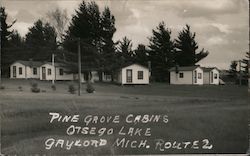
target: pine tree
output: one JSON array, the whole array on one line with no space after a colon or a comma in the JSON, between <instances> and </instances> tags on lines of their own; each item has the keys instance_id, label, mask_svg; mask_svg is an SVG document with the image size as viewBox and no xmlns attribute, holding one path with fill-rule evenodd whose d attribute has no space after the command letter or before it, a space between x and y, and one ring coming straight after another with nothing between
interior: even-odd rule
<instances>
[{"instance_id":1,"label":"pine tree","mask_svg":"<svg viewBox=\"0 0 250 156\"><path fill-rule=\"evenodd\" d=\"M134 56L132 48L132 40L129 39L125 36L126 37L122 38L122 41L119 41L118 48L117 48L119 53L118 54L118 55L120 59L120 66L121 66L128 63L132 63L134 62L133 58L134 60L133 56Z\"/></svg>"},{"instance_id":2,"label":"pine tree","mask_svg":"<svg viewBox=\"0 0 250 156\"><path fill-rule=\"evenodd\" d=\"M10 31L10 29L12 26L16 21L13 21L12 24L8 25L6 21L7 19L7 12L6 14L5 9L4 7L0 7L1 21L1 43L2 48L6 47L8 44L8 40L13 31Z\"/></svg>"},{"instance_id":3,"label":"pine tree","mask_svg":"<svg viewBox=\"0 0 250 156\"><path fill-rule=\"evenodd\" d=\"M164 22L162 22L157 26L156 30L153 30L153 36L149 38L150 43L149 48L149 56L152 66L152 77L157 81L167 81L169 76L169 74L168 69L172 67L174 64L174 59L173 61L174 55L173 57L174 51L174 43L171 39L171 33L170 29L166 28L166 26Z\"/></svg>"},{"instance_id":4,"label":"pine tree","mask_svg":"<svg viewBox=\"0 0 250 156\"><path fill-rule=\"evenodd\" d=\"M134 54L135 62L145 66L147 66L149 60L148 51L146 48L146 46L142 44L139 44L137 48L137 49L134 50Z\"/></svg>"},{"instance_id":5,"label":"pine tree","mask_svg":"<svg viewBox=\"0 0 250 156\"><path fill-rule=\"evenodd\" d=\"M195 36L196 34L191 32L190 30L190 26L189 25L185 25L187 26L180 32L179 31L178 39L174 42L176 42L175 46L177 50L176 51L176 63L180 66L190 66L194 65L198 62L203 59L208 55L208 51L204 51L204 49L198 52L197 51L199 47L197 42L195 40Z\"/></svg>"},{"instance_id":6,"label":"pine tree","mask_svg":"<svg viewBox=\"0 0 250 156\"><path fill-rule=\"evenodd\" d=\"M98 5L94 2L92 2L86 3L84 0L80 5L78 10L77 10L75 15L74 15L64 38L63 45L64 48L68 51L72 53L77 53L77 44L76 39L80 37L81 43L81 54L82 66L82 70L86 72L87 77L89 77L92 75L89 75L91 70L93 69L97 69L100 65L101 42L101 20L100 13ZM71 57L67 60L73 62L77 61L77 57Z\"/></svg>"},{"instance_id":7,"label":"pine tree","mask_svg":"<svg viewBox=\"0 0 250 156\"><path fill-rule=\"evenodd\" d=\"M24 43L24 40L18 32L17 30L14 30L12 34L10 35L9 39L9 43L11 47L22 47Z\"/></svg>"},{"instance_id":8,"label":"pine tree","mask_svg":"<svg viewBox=\"0 0 250 156\"><path fill-rule=\"evenodd\" d=\"M116 31L115 24L115 18L111 13L109 8L107 7L106 6L103 12L102 11L101 22L101 39L102 43L101 48L101 55L99 75L99 78L102 82L102 72L105 71L107 72L110 71L112 80L113 80L114 75L114 71L116 67L116 62L117 60L115 54L115 50L116 50L114 41L113 40L113 36Z\"/></svg>"},{"instance_id":9,"label":"pine tree","mask_svg":"<svg viewBox=\"0 0 250 156\"><path fill-rule=\"evenodd\" d=\"M231 77L235 79L237 78L237 74L238 74L237 68L238 64L237 61L232 61L230 65L229 71L230 75L230 77Z\"/></svg>"},{"instance_id":10,"label":"pine tree","mask_svg":"<svg viewBox=\"0 0 250 156\"><path fill-rule=\"evenodd\" d=\"M8 49L10 47L9 40L9 39L12 34L14 32L9 30L16 21L13 21L9 26L6 21L8 15L7 14L4 7L0 7L0 11L1 17L0 16L1 28L1 45L0 45L2 50L1 51L1 75L8 76L9 74L9 66L12 62L11 55Z\"/></svg>"},{"instance_id":11,"label":"pine tree","mask_svg":"<svg viewBox=\"0 0 250 156\"><path fill-rule=\"evenodd\" d=\"M244 74L247 75L249 73L248 69L250 57L248 56L250 56L249 53L250 52L246 52L245 58L243 59L242 60L242 66Z\"/></svg>"},{"instance_id":12,"label":"pine tree","mask_svg":"<svg viewBox=\"0 0 250 156\"><path fill-rule=\"evenodd\" d=\"M34 59L35 60L40 60L42 61L47 60L51 60L51 56L52 54L55 50L57 46L56 41L56 33L54 28L47 23L44 24L41 20L39 20L34 23L34 26L31 27L26 35L26 39L25 43L27 47L27 48L31 50L31 53L30 58Z\"/></svg>"}]
</instances>

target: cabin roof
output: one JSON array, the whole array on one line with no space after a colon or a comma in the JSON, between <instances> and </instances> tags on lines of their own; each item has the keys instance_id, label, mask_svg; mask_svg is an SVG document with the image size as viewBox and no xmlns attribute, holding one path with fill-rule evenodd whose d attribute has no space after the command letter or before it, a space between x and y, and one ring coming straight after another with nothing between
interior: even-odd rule
<instances>
[{"instance_id":1,"label":"cabin roof","mask_svg":"<svg viewBox=\"0 0 250 156\"><path fill-rule=\"evenodd\" d=\"M176 71L176 68L180 71L192 71L201 66L197 65L194 65L196 66L186 66L178 67L173 67L169 69L170 73L172 71Z\"/></svg>"},{"instance_id":2,"label":"cabin roof","mask_svg":"<svg viewBox=\"0 0 250 156\"><path fill-rule=\"evenodd\" d=\"M205 72L209 72L214 69L218 70L219 71L216 67L202 67L203 71Z\"/></svg>"},{"instance_id":3,"label":"cabin roof","mask_svg":"<svg viewBox=\"0 0 250 156\"><path fill-rule=\"evenodd\" d=\"M15 61L15 62L11 64L19 63L22 64L26 66L33 67L39 67L44 63L40 61L29 61L17 60L19 61Z\"/></svg>"},{"instance_id":4,"label":"cabin roof","mask_svg":"<svg viewBox=\"0 0 250 156\"><path fill-rule=\"evenodd\" d=\"M145 66L138 63L127 63L123 65L120 67L123 68L136 64L134 65L138 65L148 69L149 68Z\"/></svg>"}]
</instances>

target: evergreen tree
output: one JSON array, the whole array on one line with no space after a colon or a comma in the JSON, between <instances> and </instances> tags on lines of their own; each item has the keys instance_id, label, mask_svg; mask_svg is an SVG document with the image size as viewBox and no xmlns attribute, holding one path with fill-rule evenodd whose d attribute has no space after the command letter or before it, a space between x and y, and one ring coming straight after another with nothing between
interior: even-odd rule
<instances>
[{"instance_id":1,"label":"evergreen tree","mask_svg":"<svg viewBox=\"0 0 250 156\"><path fill-rule=\"evenodd\" d=\"M230 65L229 71L230 75L230 77L234 78L235 80L237 77L237 72L238 74L237 68L238 64L237 61L232 61Z\"/></svg>"},{"instance_id":2,"label":"evergreen tree","mask_svg":"<svg viewBox=\"0 0 250 156\"><path fill-rule=\"evenodd\" d=\"M145 66L147 66L149 60L148 51L146 48L146 46L142 44L139 44L137 48L137 49L134 50L134 54L135 62Z\"/></svg>"},{"instance_id":3,"label":"evergreen tree","mask_svg":"<svg viewBox=\"0 0 250 156\"><path fill-rule=\"evenodd\" d=\"M176 41L175 48L176 46L176 63L180 66L190 66L194 65L198 62L203 59L208 55L208 51L204 51L204 49L198 52L197 51L199 47L197 42L195 40L195 36L196 34L191 32L190 30L190 26L189 25L185 25L187 26L180 32L179 33L178 38Z\"/></svg>"},{"instance_id":4,"label":"evergreen tree","mask_svg":"<svg viewBox=\"0 0 250 156\"><path fill-rule=\"evenodd\" d=\"M4 7L0 7L1 21L1 44L2 48L7 46L8 44L8 40L11 34L12 34L12 30L11 32L10 29L12 26L16 21L13 21L12 24L8 25L6 21L7 19L7 12L6 14L5 9Z\"/></svg>"},{"instance_id":5,"label":"evergreen tree","mask_svg":"<svg viewBox=\"0 0 250 156\"><path fill-rule=\"evenodd\" d=\"M173 61L174 55L173 57L174 51L174 43L171 39L171 33L170 29L166 28L166 26L164 22L162 22L157 26L156 30L152 30L153 34L153 36L149 38L150 43L149 48L149 56L152 66L152 77L157 81L164 81L168 80L169 76L169 74L168 69L174 66L174 59Z\"/></svg>"},{"instance_id":6,"label":"evergreen tree","mask_svg":"<svg viewBox=\"0 0 250 156\"><path fill-rule=\"evenodd\" d=\"M0 11L1 17L0 15L1 29L1 62L1 75L8 76L9 74L9 65L13 62L11 62L12 60L10 56L11 55L8 49L10 47L9 40L10 37L12 33L13 32L9 30L16 21L13 21L11 25L7 24L6 20L7 18L7 14L4 7L0 7Z\"/></svg>"},{"instance_id":7,"label":"evergreen tree","mask_svg":"<svg viewBox=\"0 0 250 156\"><path fill-rule=\"evenodd\" d=\"M114 74L114 70L116 69L117 61L115 53L115 44L113 41L113 36L116 31L115 24L115 18L111 13L109 8L107 7L105 7L101 17L101 39L102 43L101 52L101 59L100 61L101 67L99 71L99 78L102 82L102 74L100 74L104 71L110 71L112 80L113 80Z\"/></svg>"},{"instance_id":8,"label":"evergreen tree","mask_svg":"<svg viewBox=\"0 0 250 156\"><path fill-rule=\"evenodd\" d=\"M31 52L30 58L34 59L35 60L40 60L42 61L47 60L51 60L51 56L54 51L55 51L57 46L56 41L56 33L54 28L47 23L44 24L41 20L39 20L34 23L34 26L31 27L26 35L26 39L25 43L27 47Z\"/></svg>"},{"instance_id":9,"label":"evergreen tree","mask_svg":"<svg viewBox=\"0 0 250 156\"><path fill-rule=\"evenodd\" d=\"M250 58L248 57L250 56L249 53L250 52L246 52L245 58L243 59L242 60L242 66L244 74L246 75L250 72L248 70L249 62Z\"/></svg>"},{"instance_id":10,"label":"evergreen tree","mask_svg":"<svg viewBox=\"0 0 250 156\"><path fill-rule=\"evenodd\" d=\"M86 3L84 0L80 5L78 10L76 11L76 15L74 15L67 31L64 39L63 46L66 50L72 53L77 53L77 44L76 39L80 37L81 43L81 50L82 70L86 72L85 76L86 75L89 75L91 70L94 69L98 68L100 65L101 42L101 20L100 13L98 5L94 2L92 2ZM68 61L76 61L78 57L70 57L72 58L68 58Z\"/></svg>"},{"instance_id":11,"label":"evergreen tree","mask_svg":"<svg viewBox=\"0 0 250 156\"><path fill-rule=\"evenodd\" d=\"M22 47L24 43L24 40L18 32L17 30L14 30L12 34L10 35L9 39L9 43L11 47Z\"/></svg>"},{"instance_id":12,"label":"evergreen tree","mask_svg":"<svg viewBox=\"0 0 250 156\"><path fill-rule=\"evenodd\" d=\"M132 48L132 40L128 39L126 36L121 40L123 41L119 41L118 48L118 53L119 51L118 55L120 59L120 66L125 64L134 62L133 57L134 56Z\"/></svg>"}]
</instances>

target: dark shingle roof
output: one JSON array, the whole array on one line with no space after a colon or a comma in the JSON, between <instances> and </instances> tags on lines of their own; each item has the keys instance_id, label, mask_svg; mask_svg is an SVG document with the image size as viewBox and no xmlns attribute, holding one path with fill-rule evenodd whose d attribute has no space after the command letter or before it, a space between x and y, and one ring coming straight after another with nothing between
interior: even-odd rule
<instances>
[{"instance_id":1,"label":"dark shingle roof","mask_svg":"<svg viewBox=\"0 0 250 156\"><path fill-rule=\"evenodd\" d=\"M126 63L119 68L124 68L129 66L132 65L136 64L137 65L141 66L145 68L149 68L146 66L142 65L138 63L133 63L129 62L131 63Z\"/></svg>"},{"instance_id":2,"label":"dark shingle roof","mask_svg":"<svg viewBox=\"0 0 250 156\"><path fill-rule=\"evenodd\" d=\"M205 72L209 72L214 69L219 70L215 67L202 67L203 71Z\"/></svg>"},{"instance_id":3,"label":"dark shingle roof","mask_svg":"<svg viewBox=\"0 0 250 156\"><path fill-rule=\"evenodd\" d=\"M44 62L36 61L27 61L20 60L16 61L12 64L16 63L20 63L26 66L33 67L40 67L43 63Z\"/></svg>"},{"instance_id":4,"label":"dark shingle roof","mask_svg":"<svg viewBox=\"0 0 250 156\"><path fill-rule=\"evenodd\" d=\"M180 71L192 71L201 66L197 65L195 66L186 66L178 67L173 67L168 70L171 71L176 71L176 68Z\"/></svg>"},{"instance_id":5,"label":"dark shingle roof","mask_svg":"<svg viewBox=\"0 0 250 156\"><path fill-rule=\"evenodd\" d=\"M59 63L55 62L54 65L56 67L69 67L64 63ZM52 65L52 62L45 62L41 65L47 64Z\"/></svg>"}]
</instances>

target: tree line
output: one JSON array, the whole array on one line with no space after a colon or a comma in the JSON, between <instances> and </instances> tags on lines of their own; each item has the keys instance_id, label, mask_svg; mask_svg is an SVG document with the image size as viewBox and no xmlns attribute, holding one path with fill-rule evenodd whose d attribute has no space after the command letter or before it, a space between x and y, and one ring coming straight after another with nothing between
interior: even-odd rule
<instances>
[{"instance_id":1,"label":"tree line","mask_svg":"<svg viewBox=\"0 0 250 156\"><path fill-rule=\"evenodd\" d=\"M38 19L30 29L23 39L16 30L10 31L11 27L15 21L9 25L6 22L7 15L4 7L1 7L2 17L1 16L2 34L2 71L5 75L9 75L9 65L17 60L23 60L50 61L52 53L56 53L56 61L67 63L72 66L72 71L77 71L76 65L77 59L77 43L76 39L80 37L81 43L81 52L82 68L83 72L89 74L91 70L95 70L99 72L99 77L102 81L102 72L108 72L114 80L116 70L125 65L132 63L138 63L147 66L150 61L152 78L156 81L168 81L168 71L171 67L180 66L192 66L207 56L208 52L203 49L199 50L198 42L195 39L196 35L187 24L179 33L176 39L171 38L171 29L167 27L166 22L160 22L152 31L152 35L148 37L149 45L140 44L133 49L133 41L126 36L117 41L113 41L113 37L117 29L115 25L116 20L109 7L105 7L103 11L100 10L98 5L94 2L87 2L83 1L70 21L65 11L59 9L49 12L47 20Z\"/></svg>"}]
</instances>

